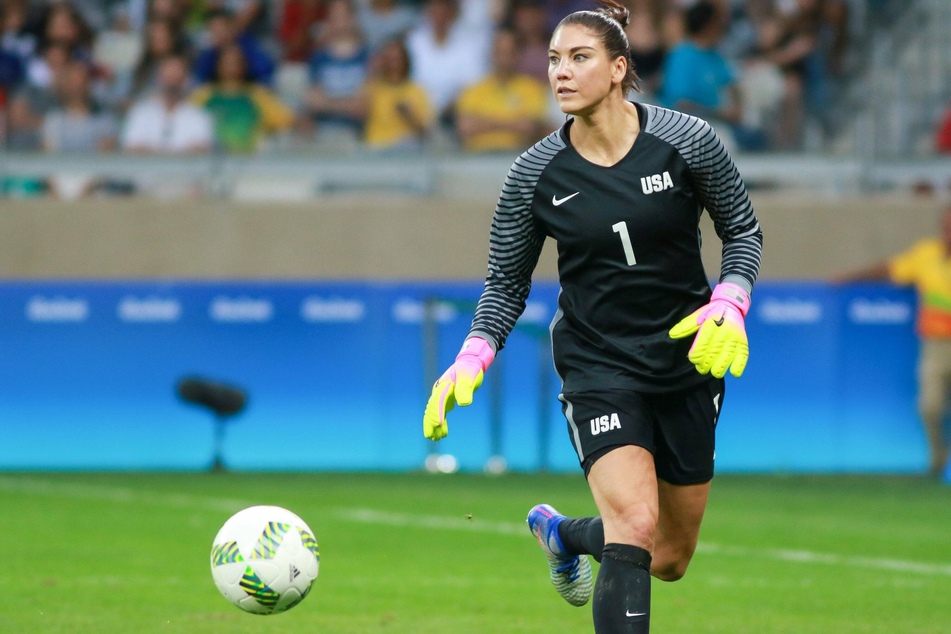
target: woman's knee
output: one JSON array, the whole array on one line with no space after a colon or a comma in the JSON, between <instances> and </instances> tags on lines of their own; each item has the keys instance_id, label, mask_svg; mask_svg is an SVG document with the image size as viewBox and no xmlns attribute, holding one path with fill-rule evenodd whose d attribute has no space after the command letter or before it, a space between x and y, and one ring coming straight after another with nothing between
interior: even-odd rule
<instances>
[{"instance_id":1,"label":"woman's knee","mask_svg":"<svg viewBox=\"0 0 951 634\"><path fill-rule=\"evenodd\" d=\"M650 551L653 547L658 518L656 509L647 503L636 503L614 510L611 517L601 515L605 525L606 541L613 541L641 546Z\"/></svg>"},{"instance_id":2,"label":"woman's knee","mask_svg":"<svg viewBox=\"0 0 951 634\"><path fill-rule=\"evenodd\" d=\"M677 581L684 577L691 561L695 550L695 544L657 544L653 558L651 568L651 575L662 581L672 582Z\"/></svg>"}]
</instances>

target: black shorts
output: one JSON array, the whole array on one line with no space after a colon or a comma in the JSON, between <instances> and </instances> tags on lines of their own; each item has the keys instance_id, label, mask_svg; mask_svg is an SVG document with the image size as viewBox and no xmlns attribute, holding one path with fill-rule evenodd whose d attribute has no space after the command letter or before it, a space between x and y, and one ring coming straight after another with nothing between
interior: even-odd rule
<instances>
[{"instance_id":1,"label":"black shorts","mask_svg":"<svg viewBox=\"0 0 951 634\"><path fill-rule=\"evenodd\" d=\"M712 378L682 391L668 393L650 393L620 390L563 394L559 396L568 425L568 432L586 476L597 459L616 447L630 445L642 446L653 454L658 478L675 485L687 485L708 482L713 478L715 451L715 430L724 395L725 380Z\"/></svg>"}]
</instances>

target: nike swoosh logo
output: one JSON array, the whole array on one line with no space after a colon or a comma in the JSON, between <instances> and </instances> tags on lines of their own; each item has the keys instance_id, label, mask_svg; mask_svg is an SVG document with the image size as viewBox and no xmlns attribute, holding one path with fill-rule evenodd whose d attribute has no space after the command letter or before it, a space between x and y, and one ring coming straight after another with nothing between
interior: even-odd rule
<instances>
[{"instance_id":1,"label":"nike swoosh logo","mask_svg":"<svg viewBox=\"0 0 951 634\"><path fill-rule=\"evenodd\" d=\"M714 320L715 325L719 327L723 325L724 321L724 316L721 315L718 320Z\"/></svg>"},{"instance_id":2,"label":"nike swoosh logo","mask_svg":"<svg viewBox=\"0 0 951 634\"><path fill-rule=\"evenodd\" d=\"M636 612L626 611L626 616L629 617L633 617L646 616L646 612Z\"/></svg>"},{"instance_id":3,"label":"nike swoosh logo","mask_svg":"<svg viewBox=\"0 0 951 634\"><path fill-rule=\"evenodd\" d=\"M553 195L552 200L552 204L557 207L574 197L578 195L581 192L575 192L575 193L560 199Z\"/></svg>"}]
</instances>

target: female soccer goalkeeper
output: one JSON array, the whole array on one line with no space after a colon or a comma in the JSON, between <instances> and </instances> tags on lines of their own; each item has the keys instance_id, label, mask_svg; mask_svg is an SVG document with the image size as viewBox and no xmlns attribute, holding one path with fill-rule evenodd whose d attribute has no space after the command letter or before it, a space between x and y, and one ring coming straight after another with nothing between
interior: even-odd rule
<instances>
[{"instance_id":1,"label":"female soccer goalkeeper","mask_svg":"<svg viewBox=\"0 0 951 634\"><path fill-rule=\"evenodd\" d=\"M437 440L447 434L446 414L457 404L466 406L524 308L534 268L546 236L556 240L561 291L551 329L554 363L562 383L561 400L571 439L601 516L569 519L547 505L537 505L528 514L528 524L548 558L551 579L561 595L572 605L585 605L593 590L589 554L602 562L593 594L593 618L596 633L649 632L651 575L667 582L682 578L694 552L714 470L715 427L723 401L725 372L741 376L749 355L744 323L761 258L762 234L742 180L715 132L705 121L675 111L629 102L625 96L638 86L625 33L629 12L613 0L600 0L600 10L575 12L562 19L550 41L549 81L562 111L571 116L562 127L519 156L506 176L492 224L487 279L467 338L454 363L435 384L424 415L424 436ZM723 245L720 279L712 293L702 265L698 222L705 208Z\"/></svg>"}]
</instances>

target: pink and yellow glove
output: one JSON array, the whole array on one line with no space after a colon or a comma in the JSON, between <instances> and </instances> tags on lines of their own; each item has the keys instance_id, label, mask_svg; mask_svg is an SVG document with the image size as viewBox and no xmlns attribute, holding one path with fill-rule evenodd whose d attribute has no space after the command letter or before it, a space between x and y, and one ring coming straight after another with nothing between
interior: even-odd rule
<instances>
[{"instance_id":1,"label":"pink and yellow glove","mask_svg":"<svg viewBox=\"0 0 951 634\"><path fill-rule=\"evenodd\" d=\"M682 320L668 331L671 338L678 339L697 333L687 357L703 375L709 373L718 378L723 378L728 368L733 376L740 378L748 361L749 349L744 320L750 305L749 295L743 288L731 283L720 283L714 289L709 303Z\"/></svg>"},{"instance_id":2,"label":"pink and yellow glove","mask_svg":"<svg viewBox=\"0 0 951 634\"><path fill-rule=\"evenodd\" d=\"M482 384L484 372L494 360L495 352L486 340L479 337L470 337L464 344L455 361L435 383L424 413L423 424L424 437L437 441L445 437L448 433L446 416L456 405L465 406L471 404L474 391Z\"/></svg>"}]
</instances>

